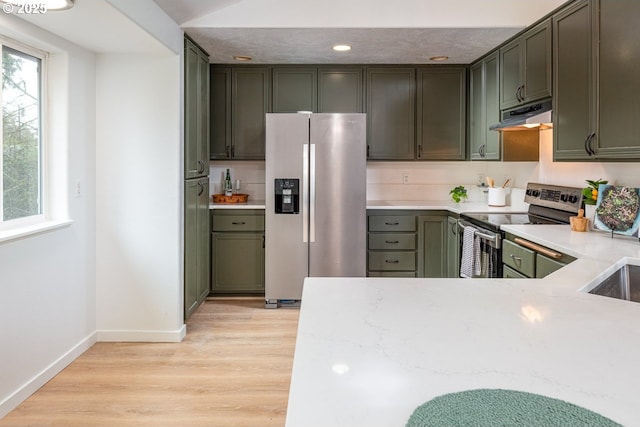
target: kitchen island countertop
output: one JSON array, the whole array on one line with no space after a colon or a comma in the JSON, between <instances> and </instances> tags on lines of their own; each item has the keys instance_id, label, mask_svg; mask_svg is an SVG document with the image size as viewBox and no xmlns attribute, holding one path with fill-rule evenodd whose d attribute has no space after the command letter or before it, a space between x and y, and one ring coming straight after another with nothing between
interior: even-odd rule
<instances>
[{"instance_id":1,"label":"kitchen island countertop","mask_svg":"<svg viewBox=\"0 0 640 427\"><path fill-rule=\"evenodd\" d=\"M636 392L640 379L640 304L587 294L579 291L629 257L636 264L640 259L640 244L635 240L596 232L580 233L570 231L568 225L511 225L505 230L577 257L576 261L543 279L421 279L377 278L308 278L304 286L286 426L403 426L417 406L442 394L481 388L514 389L561 399L596 412L624 425L640 425L640 395Z\"/></svg>"}]
</instances>

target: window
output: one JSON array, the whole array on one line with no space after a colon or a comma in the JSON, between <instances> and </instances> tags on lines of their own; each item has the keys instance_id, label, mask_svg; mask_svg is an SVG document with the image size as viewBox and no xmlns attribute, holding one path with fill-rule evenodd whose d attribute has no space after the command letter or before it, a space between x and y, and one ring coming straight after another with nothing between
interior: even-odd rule
<instances>
[{"instance_id":1,"label":"window","mask_svg":"<svg viewBox=\"0 0 640 427\"><path fill-rule=\"evenodd\" d=\"M43 181L42 82L42 68L43 56L25 52L27 49L0 44L2 52L2 85L0 89L0 100L2 107L2 118L0 138L0 229L44 220L43 192Z\"/></svg>"}]
</instances>

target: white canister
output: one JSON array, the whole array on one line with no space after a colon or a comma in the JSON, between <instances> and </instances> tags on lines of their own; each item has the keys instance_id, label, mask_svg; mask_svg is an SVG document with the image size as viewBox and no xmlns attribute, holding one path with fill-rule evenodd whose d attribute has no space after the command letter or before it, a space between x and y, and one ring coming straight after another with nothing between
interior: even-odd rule
<instances>
[{"instance_id":1,"label":"white canister","mask_svg":"<svg viewBox=\"0 0 640 427\"><path fill-rule=\"evenodd\" d=\"M490 187L488 190L488 206L494 206L501 207L506 205L507 188L497 187Z\"/></svg>"}]
</instances>

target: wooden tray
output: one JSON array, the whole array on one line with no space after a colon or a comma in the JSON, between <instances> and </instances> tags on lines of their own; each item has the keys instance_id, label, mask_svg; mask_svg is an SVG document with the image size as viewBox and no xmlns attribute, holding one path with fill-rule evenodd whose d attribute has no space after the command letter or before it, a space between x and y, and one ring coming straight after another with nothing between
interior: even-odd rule
<instances>
[{"instance_id":1,"label":"wooden tray","mask_svg":"<svg viewBox=\"0 0 640 427\"><path fill-rule=\"evenodd\" d=\"M233 204L236 203L246 203L248 199L249 195L247 194L235 194L230 196L226 196L223 194L213 194L212 199L213 203Z\"/></svg>"}]
</instances>

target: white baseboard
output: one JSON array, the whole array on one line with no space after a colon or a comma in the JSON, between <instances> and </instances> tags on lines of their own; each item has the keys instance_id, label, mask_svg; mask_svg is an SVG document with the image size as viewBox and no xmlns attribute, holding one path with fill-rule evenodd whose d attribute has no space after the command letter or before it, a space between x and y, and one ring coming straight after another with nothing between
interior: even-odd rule
<instances>
[{"instance_id":1,"label":"white baseboard","mask_svg":"<svg viewBox=\"0 0 640 427\"><path fill-rule=\"evenodd\" d=\"M186 335L186 325L182 325L181 329L174 331L151 331L141 330L137 331L127 330L97 330L97 341L100 342L181 342Z\"/></svg>"},{"instance_id":2,"label":"white baseboard","mask_svg":"<svg viewBox=\"0 0 640 427\"><path fill-rule=\"evenodd\" d=\"M77 344L67 352L48 366L38 374L0 403L0 419L5 416L19 405L60 372L94 344L97 342L97 333L92 333Z\"/></svg>"}]
</instances>

